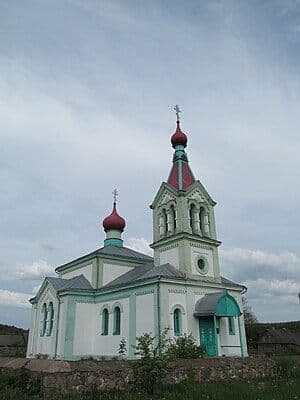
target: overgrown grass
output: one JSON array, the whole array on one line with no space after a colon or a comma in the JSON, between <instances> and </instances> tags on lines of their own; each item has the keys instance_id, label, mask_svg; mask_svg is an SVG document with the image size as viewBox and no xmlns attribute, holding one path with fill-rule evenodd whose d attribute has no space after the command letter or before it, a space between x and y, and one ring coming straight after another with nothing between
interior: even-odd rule
<instances>
[{"instance_id":1,"label":"overgrown grass","mask_svg":"<svg viewBox=\"0 0 300 400\"><path fill-rule=\"evenodd\" d=\"M106 392L99 393L93 392L74 395L56 395L48 396L28 394L26 390L16 387L12 387L2 388L0 395L0 400L84 400L175 400L179 399L192 400L224 400L228 399L233 400L293 400L300 399L300 378L281 378L279 379L261 379L245 381L204 382L199 384L187 381L175 386L169 387L159 390L149 396L143 393L129 392L122 392L118 393Z\"/></svg>"}]
</instances>

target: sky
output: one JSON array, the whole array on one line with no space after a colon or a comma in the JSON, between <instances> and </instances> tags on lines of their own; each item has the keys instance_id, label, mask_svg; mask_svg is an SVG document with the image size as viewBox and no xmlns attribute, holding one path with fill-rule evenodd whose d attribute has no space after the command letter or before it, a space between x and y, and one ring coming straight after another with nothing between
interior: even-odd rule
<instances>
[{"instance_id":1,"label":"sky","mask_svg":"<svg viewBox=\"0 0 300 400\"><path fill-rule=\"evenodd\" d=\"M152 215L149 207L162 181L167 179L172 159L170 137L175 128L174 104L181 106L182 129L189 137L187 152L193 172L217 203L215 208L218 239L222 241L220 257L222 275L248 287L247 299L260 322L299 320L300 262L300 157L300 4L299 0L271 1L156 1L30 0L26 1L2 0L0 4L0 185L0 322L28 328L30 319L30 299L46 276L53 275L55 267L101 247L104 239L102 219L111 212L112 189L117 188L120 193L118 207L120 214L126 218L127 226L123 236L126 245L148 253L152 237Z\"/></svg>"}]
</instances>

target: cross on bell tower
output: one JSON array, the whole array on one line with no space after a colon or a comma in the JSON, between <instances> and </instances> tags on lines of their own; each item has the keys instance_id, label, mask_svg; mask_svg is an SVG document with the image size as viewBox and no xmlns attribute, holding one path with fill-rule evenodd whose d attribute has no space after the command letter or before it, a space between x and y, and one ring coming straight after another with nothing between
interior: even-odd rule
<instances>
[{"instance_id":1,"label":"cross on bell tower","mask_svg":"<svg viewBox=\"0 0 300 400\"><path fill-rule=\"evenodd\" d=\"M180 120L180 115L178 115L182 112L181 111L178 105L175 105L174 110L176 114L177 120L178 123Z\"/></svg>"}]
</instances>

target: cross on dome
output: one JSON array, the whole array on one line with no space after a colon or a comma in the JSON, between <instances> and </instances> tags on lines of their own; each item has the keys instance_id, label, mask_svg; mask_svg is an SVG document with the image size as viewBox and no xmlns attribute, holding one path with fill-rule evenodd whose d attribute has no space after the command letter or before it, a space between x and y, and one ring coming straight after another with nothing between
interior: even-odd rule
<instances>
[{"instance_id":1,"label":"cross on dome","mask_svg":"<svg viewBox=\"0 0 300 400\"><path fill-rule=\"evenodd\" d=\"M117 190L118 189L114 189L113 193L112 191L114 203L117 203L117 197L119 194Z\"/></svg>"},{"instance_id":2,"label":"cross on dome","mask_svg":"<svg viewBox=\"0 0 300 400\"><path fill-rule=\"evenodd\" d=\"M177 122L181 121L180 120L180 115L178 115L182 112L181 111L179 107L179 105L175 105L174 109L177 117Z\"/></svg>"}]
</instances>

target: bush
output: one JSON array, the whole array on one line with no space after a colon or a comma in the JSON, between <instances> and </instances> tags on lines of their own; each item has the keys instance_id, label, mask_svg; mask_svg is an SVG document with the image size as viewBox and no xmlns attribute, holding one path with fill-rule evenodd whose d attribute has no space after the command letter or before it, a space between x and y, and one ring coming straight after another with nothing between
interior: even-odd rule
<instances>
[{"instance_id":1,"label":"bush","mask_svg":"<svg viewBox=\"0 0 300 400\"><path fill-rule=\"evenodd\" d=\"M15 373L10 373L0 372L0 390L3 390L7 388L11 388L20 390L25 393L32 395L39 393L41 387L39 378L35 376L30 376L24 367L22 367Z\"/></svg>"},{"instance_id":2,"label":"bush","mask_svg":"<svg viewBox=\"0 0 300 400\"><path fill-rule=\"evenodd\" d=\"M191 334L176 338L176 340L168 338L169 329L165 329L160 338L159 343L155 346L155 337L151 336L151 333L146 333L138 338L137 339L136 354L141 358L133 363L134 383L135 388L146 393L153 393L156 387L160 386L163 384L167 374L167 367L169 362L177 359L188 358L196 358L203 357L205 352L203 346L197 346L195 339ZM120 348L124 345L120 343Z\"/></svg>"},{"instance_id":3,"label":"bush","mask_svg":"<svg viewBox=\"0 0 300 400\"><path fill-rule=\"evenodd\" d=\"M184 334L183 336L179 337L175 340L171 341L168 349L168 353L171 359L194 359L202 357L205 355L205 346L198 346L192 334Z\"/></svg>"},{"instance_id":4,"label":"bush","mask_svg":"<svg viewBox=\"0 0 300 400\"><path fill-rule=\"evenodd\" d=\"M165 337L162 338L162 342L155 346L155 338L149 333L145 333L145 334L137 338L136 355L140 356L140 359L133 364L134 381L135 388L146 393L153 393L156 387L162 384L167 372L167 365L169 360L166 355L165 346Z\"/></svg>"}]
</instances>

